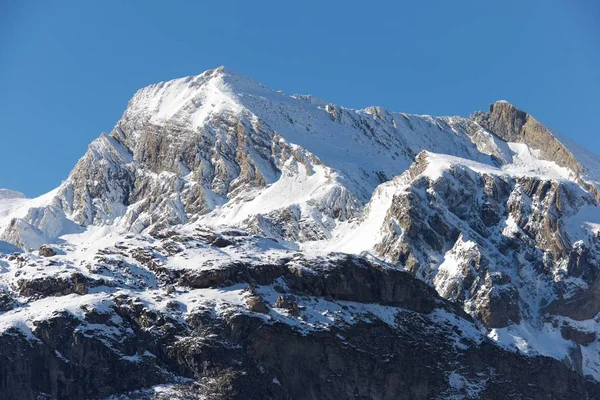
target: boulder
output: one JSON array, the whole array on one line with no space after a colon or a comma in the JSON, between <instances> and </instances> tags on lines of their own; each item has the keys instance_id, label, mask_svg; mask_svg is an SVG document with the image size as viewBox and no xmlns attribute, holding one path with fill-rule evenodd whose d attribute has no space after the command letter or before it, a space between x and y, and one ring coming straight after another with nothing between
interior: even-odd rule
<instances>
[{"instance_id":1,"label":"boulder","mask_svg":"<svg viewBox=\"0 0 600 400\"><path fill-rule=\"evenodd\" d=\"M260 296L255 295L250 297L246 300L246 304L249 310L255 312L256 312L264 314L268 314L269 311L267 306L264 301Z\"/></svg>"},{"instance_id":2,"label":"boulder","mask_svg":"<svg viewBox=\"0 0 600 400\"><path fill-rule=\"evenodd\" d=\"M43 245L39 248L38 253L38 255L45 257L52 257L56 255L57 253L53 248L47 245Z\"/></svg>"}]
</instances>

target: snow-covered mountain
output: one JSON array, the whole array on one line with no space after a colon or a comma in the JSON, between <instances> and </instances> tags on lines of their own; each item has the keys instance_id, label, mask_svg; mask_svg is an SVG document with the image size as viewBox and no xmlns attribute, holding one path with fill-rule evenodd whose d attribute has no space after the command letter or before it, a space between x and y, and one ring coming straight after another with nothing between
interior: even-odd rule
<instances>
[{"instance_id":1,"label":"snow-covered mountain","mask_svg":"<svg viewBox=\"0 0 600 400\"><path fill-rule=\"evenodd\" d=\"M241 398L317 398L359 396L370 398L498 398L508 392L501 374L511 377L508 391L518 398L600 398L600 273L600 158L566 140L560 140L530 115L502 100L468 117L434 117L392 112L376 107L353 111L314 97L279 93L221 66L197 76L152 85L136 92L113 131L94 140L66 180L54 191L33 200L5 189L0 192L0 340L25 356L19 363L9 349L0 354L19 366L15 371L0 367L0 386L10 398L34 398L42 393L54 398L100 397L142 389L128 396L211 396L218 392ZM358 351L343 368L330 359L309 367L309 356L326 357L322 346L331 346L334 359L350 348ZM58 371L33 384L32 362L53 363ZM96 376L95 362L115 371L134 369L141 375L137 380L104 373ZM368 344L382 335L391 336L372 349L380 358L364 359ZM549 372L544 379L521 373L534 365ZM318 373L296 372L284 356ZM67 388L68 377L87 381L85 385ZM407 365L419 372L410 378L400 373ZM418 364L420 360L442 360L434 367ZM358 385L358 376L376 374ZM336 385L327 374L339 376Z\"/></svg>"}]
</instances>

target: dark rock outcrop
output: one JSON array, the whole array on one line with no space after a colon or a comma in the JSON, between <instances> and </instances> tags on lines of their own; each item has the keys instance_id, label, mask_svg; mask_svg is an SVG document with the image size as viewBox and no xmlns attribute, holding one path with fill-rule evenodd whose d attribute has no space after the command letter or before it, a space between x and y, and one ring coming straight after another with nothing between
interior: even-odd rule
<instances>
[{"instance_id":1,"label":"dark rock outcrop","mask_svg":"<svg viewBox=\"0 0 600 400\"><path fill-rule=\"evenodd\" d=\"M39 255L45 257L52 257L56 255L57 254L55 250L51 247L46 245L43 245L39 248L38 253Z\"/></svg>"},{"instance_id":2,"label":"dark rock outcrop","mask_svg":"<svg viewBox=\"0 0 600 400\"><path fill-rule=\"evenodd\" d=\"M10 311L10 310L14 308L15 304L15 300L7 293L4 293L0 292L0 312Z\"/></svg>"},{"instance_id":3,"label":"dark rock outcrop","mask_svg":"<svg viewBox=\"0 0 600 400\"><path fill-rule=\"evenodd\" d=\"M82 274L77 272L67 276L46 276L30 279L23 279L19 281L19 286L18 291L20 296L40 298L51 296L62 296L74 293L81 295L87 294L90 286L97 286L104 283L90 279Z\"/></svg>"},{"instance_id":4,"label":"dark rock outcrop","mask_svg":"<svg viewBox=\"0 0 600 400\"><path fill-rule=\"evenodd\" d=\"M496 399L526 396L531 399L600 398L600 387L556 360L544 357L527 357L506 351L486 341L480 344L471 342L457 347L452 338L452 328L434 327L427 314L401 310L397 317L400 328L396 329L378 320L330 330L303 334L283 323L265 323L263 318L237 312L221 318L208 310L199 310L188 318L188 324L184 326L130 298L115 298L114 310L122 319L117 328L121 333L112 338L95 337L86 332L86 324L64 313L36 325L33 333L39 340L29 341L18 331L5 332L0 338L0 358L9 362L0 363L0 391L6 400L25 400L41 398L59 399L101 398L138 389L137 399L149 399L142 390L155 384L185 382L176 376L193 378L175 390L213 399L331 399L345 398L384 399L427 399L469 395L474 398ZM89 323L111 325L115 320L114 316L88 312L85 318Z\"/></svg>"},{"instance_id":5,"label":"dark rock outcrop","mask_svg":"<svg viewBox=\"0 0 600 400\"><path fill-rule=\"evenodd\" d=\"M433 288L421 281L414 279L409 273L375 264L359 257L347 255L340 255L318 262L302 259L291 261L283 260L282 264L258 265L232 264L225 268L208 269L195 272L187 272L180 276L178 284L194 288L216 287L230 283L249 283L253 282L263 285L272 284L277 278L282 278L293 292L300 294L327 297L338 300L380 304L401 307L420 312L429 312L439 305L440 298ZM453 305L449 305L455 312L464 314L460 308Z\"/></svg>"},{"instance_id":6,"label":"dark rock outcrop","mask_svg":"<svg viewBox=\"0 0 600 400\"><path fill-rule=\"evenodd\" d=\"M560 331L563 338L583 346L587 346L596 340L597 336L595 332L587 332L579 330L569 325L562 325Z\"/></svg>"},{"instance_id":7,"label":"dark rock outcrop","mask_svg":"<svg viewBox=\"0 0 600 400\"><path fill-rule=\"evenodd\" d=\"M247 303L246 301L249 310L255 312L266 314L270 311L269 310L263 299L259 296L255 295L248 298Z\"/></svg>"}]
</instances>

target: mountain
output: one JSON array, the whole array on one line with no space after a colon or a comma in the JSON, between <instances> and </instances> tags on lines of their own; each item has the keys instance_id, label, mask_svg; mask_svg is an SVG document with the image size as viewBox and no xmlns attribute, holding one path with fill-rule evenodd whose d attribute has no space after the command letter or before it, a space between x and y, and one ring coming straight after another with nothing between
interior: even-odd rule
<instances>
[{"instance_id":1,"label":"mountain","mask_svg":"<svg viewBox=\"0 0 600 400\"><path fill-rule=\"evenodd\" d=\"M0 189L0 358L0 391L6 399L153 398L286 398L529 399L600 398L600 244L600 159L572 142L558 138L530 115L503 100L468 117L437 117L391 112L376 106L354 111L309 95L286 96L226 68L220 67L196 76L155 84L136 92L114 129L94 140L65 181L56 189L34 200Z\"/></svg>"}]
</instances>

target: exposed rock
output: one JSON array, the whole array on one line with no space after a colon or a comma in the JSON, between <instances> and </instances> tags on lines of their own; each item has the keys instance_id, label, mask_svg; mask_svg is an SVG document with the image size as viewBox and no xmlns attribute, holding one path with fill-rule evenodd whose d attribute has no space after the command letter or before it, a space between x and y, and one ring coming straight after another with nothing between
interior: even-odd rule
<instances>
[{"instance_id":1,"label":"exposed rock","mask_svg":"<svg viewBox=\"0 0 600 400\"><path fill-rule=\"evenodd\" d=\"M583 374L583 357L581 347L576 344L570 347L569 347L567 355L564 360L564 363L571 369L579 374Z\"/></svg>"},{"instance_id":2,"label":"exposed rock","mask_svg":"<svg viewBox=\"0 0 600 400\"><path fill-rule=\"evenodd\" d=\"M17 247L27 251L33 251L45 243L49 243L49 238L39 229L30 223L21 218L12 218L9 224L5 228L3 232L0 232L0 240L7 242Z\"/></svg>"},{"instance_id":3,"label":"exposed rock","mask_svg":"<svg viewBox=\"0 0 600 400\"><path fill-rule=\"evenodd\" d=\"M10 311L10 310L14 308L15 304L14 300L9 294L0 292L0 312Z\"/></svg>"},{"instance_id":4,"label":"exposed rock","mask_svg":"<svg viewBox=\"0 0 600 400\"><path fill-rule=\"evenodd\" d=\"M573 295L558 298L547 306L543 311L550 313L568 317L580 321L590 319L597 315L600 310L600 279L596 279L587 290L577 290Z\"/></svg>"},{"instance_id":5,"label":"exposed rock","mask_svg":"<svg viewBox=\"0 0 600 400\"><path fill-rule=\"evenodd\" d=\"M140 357L140 362L127 361L104 341L76 329L78 322L68 315L60 314L49 320L39 322L35 328L34 333L39 340L30 342L17 330L5 333L0 338L0 358L9 361L0 365L0 388L3 398L8 400L49 398L54 399L67 399L96 398L116 393L121 393L129 389L146 387L168 378L156 364L156 360L150 357ZM126 354L135 355L135 343L127 339L123 345L117 347ZM74 386L73 381L80 382Z\"/></svg>"},{"instance_id":6,"label":"exposed rock","mask_svg":"<svg viewBox=\"0 0 600 400\"><path fill-rule=\"evenodd\" d=\"M175 293L176 291L175 287L172 285L168 285L166 289L166 293L167 295Z\"/></svg>"},{"instance_id":7,"label":"exposed rock","mask_svg":"<svg viewBox=\"0 0 600 400\"><path fill-rule=\"evenodd\" d=\"M280 308L286 309L292 315L298 315L300 311L300 308L297 302L295 297L291 295L287 295L285 296L279 296L275 303L275 307Z\"/></svg>"},{"instance_id":8,"label":"exposed rock","mask_svg":"<svg viewBox=\"0 0 600 400\"><path fill-rule=\"evenodd\" d=\"M250 266L239 263L230 264L225 268L208 269L196 272L187 272L179 277L179 284L193 288L203 288L216 287L230 283L255 282L261 285L272 284L277 278L283 278L292 292L317 296L326 296L334 299L369 303L373 302L403 307L420 312L428 312L434 309L439 302L439 297L433 289L426 284L412 278L408 273L374 264L358 257L345 255L333 257L327 260L300 260L305 265L299 266L296 261L278 265L262 265ZM459 307L452 307L456 312L463 313Z\"/></svg>"},{"instance_id":9,"label":"exposed rock","mask_svg":"<svg viewBox=\"0 0 600 400\"><path fill-rule=\"evenodd\" d=\"M481 126L506 141L511 142L525 143L534 149L540 150L542 159L556 162L559 165L570 169L577 174L581 173L583 169L572 153L543 126L530 115L507 102L500 101L490 105L490 111L487 113L476 113L472 118Z\"/></svg>"},{"instance_id":10,"label":"exposed rock","mask_svg":"<svg viewBox=\"0 0 600 400\"><path fill-rule=\"evenodd\" d=\"M489 286L489 291L479 291L476 302L478 305L473 312L475 316L491 328L502 328L507 326L512 323L519 324L521 320L519 301L519 291L512 285Z\"/></svg>"},{"instance_id":11,"label":"exposed rock","mask_svg":"<svg viewBox=\"0 0 600 400\"><path fill-rule=\"evenodd\" d=\"M231 246L233 243L230 241L221 237L216 237L212 242L211 244L217 247L222 248L229 246Z\"/></svg>"},{"instance_id":12,"label":"exposed rock","mask_svg":"<svg viewBox=\"0 0 600 400\"><path fill-rule=\"evenodd\" d=\"M431 312L439 303L439 298L434 289L420 281L412 278L408 273L371 263L361 258L350 256L334 258L323 264L315 263L306 265L302 268L292 264L288 266L290 272L284 277L290 289L298 293L329 297L333 299L369 303L376 303L401 307L420 312ZM462 313L460 307L455 307L455 312Z\"/></svg>"},{"instance_id":13,"label":"exposed rock","mask_svg":"<svg viewBox=\"0 0 600 400\"><path fill-rule=\"evenodd\" d=\"M477 172L458 164L445 167L440 175L434 179L422 174L427 158L436 156L423 153L403 178L409 183L395 193L385 219L382 238L375 246L376 253L391 263L402 265L415 275L432 284L444 298L459 302L473 316L488 326L497 328L520 322L522 317L520 290L535 291L540 290L534 286L523 288L511 283L510 274L530 274L531 268L548 285L547 296L538 304L550 312L580 320L592 318L600 309L600 279L596 273L600 252L593 246L594 251L586 244L573 245L562 221L582 208L596 203L595 198L576 185L565 181L545 180L530 176L512 177ZM580 277L589 285L589 289L562 288L561 284L551 284L561 272L565 264L568 276ZM551 295L558 288L559 296ZM508 221L514 225L507 230Z\"/></svg>"},{"instance_id":14,"label":"exposed rock","mask_svg":"<svg viewBox=\"0 0 600 400\"><path fill-rule=\"evenodd\" d=\"M90 281L85 275L78 273L74 273L69 276L47 276L31 279L23 279L19 281L19 295L29 297L41 298L51 296L62 296L74 293L81 295L88 294L88 286L98 286L101 282Z\"/></svg>"},{"instance_id":15,"label":"exposed rock","mask_svg":"<svg viewBox=\"0 0 600 400\"><path fill-rule=\"evenodd\" d=\"M580 345L587 346L596 340L597 337L595 332L585 332L577 329L569 325L563 325L560 330L561 334L564 339L569 340Z\"/></svg>"},{"instance_id":16,"label":"exposed rock","mask_svg":"<svg viewBox=\"0 0 600 400\"><path fill-rule=\"evenodd\" d=\"M224 285L226 281L234 282L238 280L238 275L243 269L243 264L234 264L224 268L203 270L198 272L194 271L186 272L179 277L178 284L182 286L187 286L193 288L204 288L215 287L220 285Z\"/></svg>"},{"instance_id":17,"label":"exposed rock","mask_svg":"<svg viewBox=\"0 0 600 400\"><path fill-rule=\"evenodd\" d=\"M176 242L170 241L163 241L162 246L162 248L168 253L166 254L173 255L182 252L183 250Z\"/></svg>"},{"instance_id":18,"label":"exposed rock","mask_svg":"<svg viewBox=\"0 0 600 400\"><path fill-rule=\"evenodd\" d=\"M40 341L28 342L19 331L0 334L0 356L11 361L0 365L0 388L5 399L37 399L42 392L56 399L93 398L139 390L161 383L178 381L171 373L192 378L196 383L174 384L172 398L185 398L186 393L194 393L206 398L225 399L291 398L330 399L351 397L381 399L428 399L460 394L460 386L454 385L449 372L460 366L460 377L476 387L478 398L502 398L509 394L527 393L531 399L598 398L598 384L588 381L556 360L545 357L527 357L504 350L488 342L463 347L454 345L452 326L444 327L425 315L404 311L398 315L400 329L395 329L377 319L327 331L302 333L283 323L265 324L262 318L237 312L223 319L209 310L198 310L189 321L189 327L183 326L157 310L150 309L137 299L122 296L114 299L116 312L123 320L111 329L116 335L99 340L87 331L100 324L112 325L116 320L113 313L88 312L82 322L64 313L37 324L32 332ZM68 384L73 379L83 384ZM545 371L538 375L530 371Z\"/></svg>"},{"instance_id":19,"label":"exposed rock","mask_svg":"<svg viewBox=\"0 0 600 400\"><path fill-rule=\"evenodd\" d=\"M264 301L260 296L255 295L250 297L247 300L247 305L249 310L255 312L261 313L264 314L268 314L269 311L267 306Z\"/></svg>"},{"instance_id":20,"label":"exposed rock","mask_svg":"<svg viewBox=\"0 0 600 400\"><path fill-rule=\"evenodd\" d=\"M44 245L39 248L38 253L40 256L47 257L52 257L56 255L57 254L55 250L49 246Z\"/></svg>"}]
</instances>

